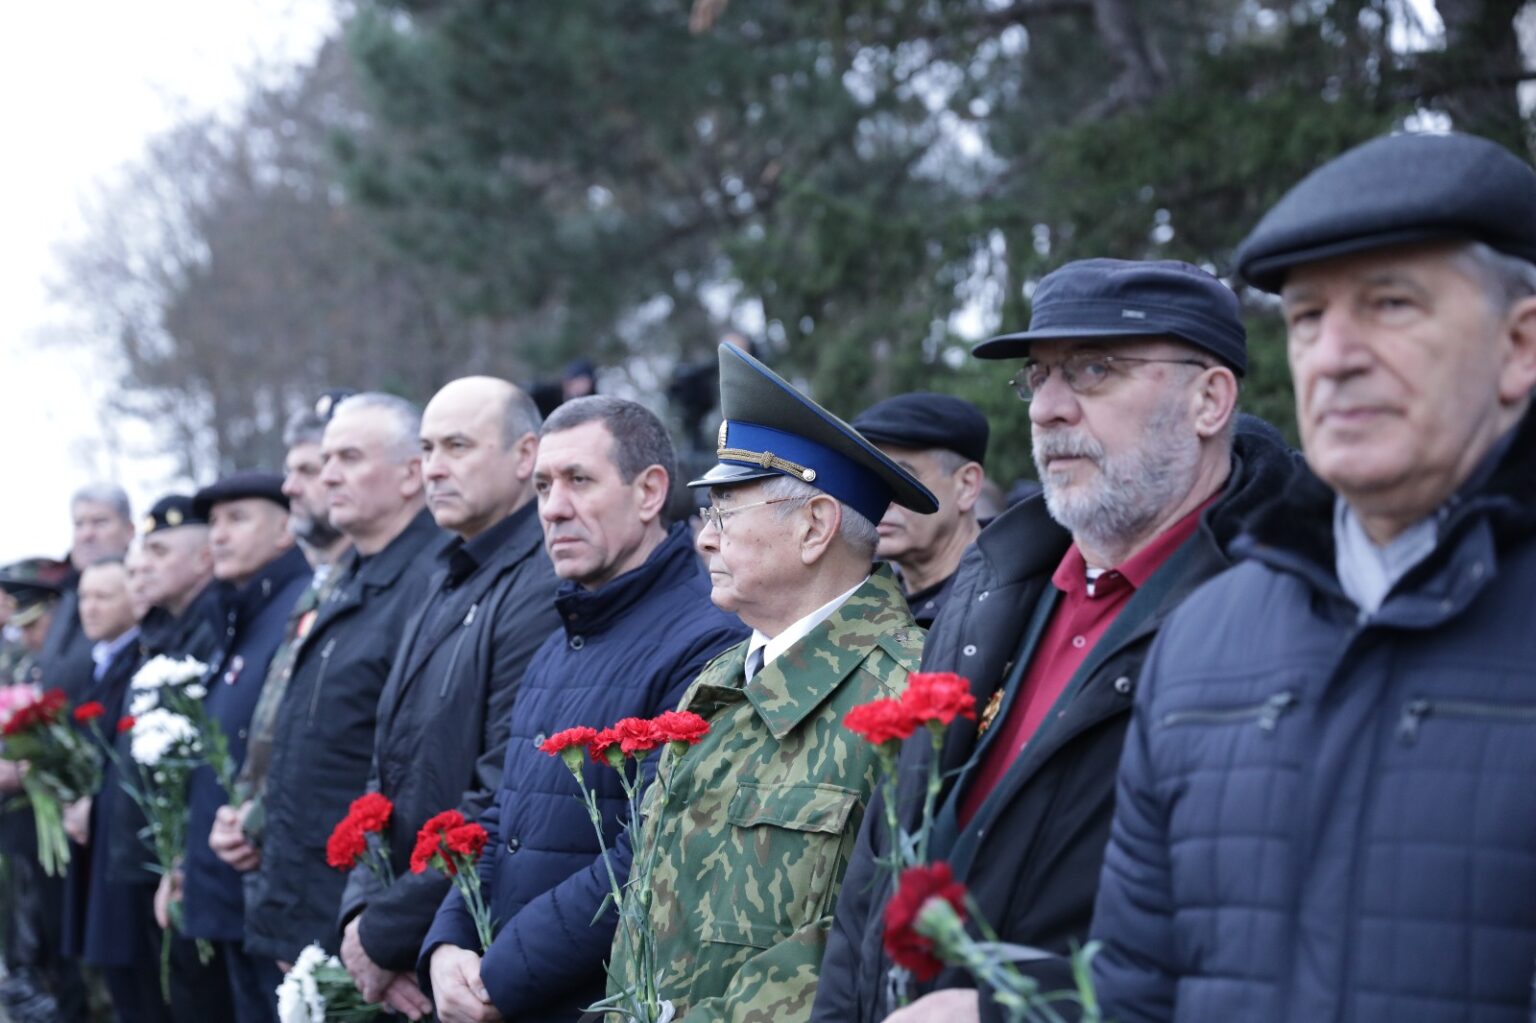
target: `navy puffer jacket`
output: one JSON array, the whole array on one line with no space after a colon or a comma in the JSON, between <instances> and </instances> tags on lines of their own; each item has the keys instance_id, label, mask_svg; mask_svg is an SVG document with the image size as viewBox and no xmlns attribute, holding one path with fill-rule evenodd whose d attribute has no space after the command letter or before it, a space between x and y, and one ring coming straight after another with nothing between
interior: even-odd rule
<instances>
[{"instance_id":1,"label":"navy puffer jacket","mask_svg":"<svg viewBox=\"0 0 1536 1023\"><path fill-rule=\"evenodd\" d=\"M583 725L601 728L627 716L648 717L675 708L688 685L713 657L746 637L744 625L712 606L709 581L694 553L687 525L678 523L642 566L591 592L563 583L557 601L563 628L548 639L530 661L515 702L501 787L481 820L491 836L479 868L496 928L495 938L482 963L481 975L496 1006L506 1020L570 1022L605 993L605 963L617 920L611 910L597 925L592 922L609 889L606 868L598 857L596 839L572 776L561 760L538 751L536 742L562 729ZM586 766L585 781L597 791L618 879L627 877L630 850L620 834L626 804L614 771ZM426 991L432 950L445 943L478 951L473 924L456 890L444 902L423 945L418 971Z\"/></svg>"},{"instance_id":2,"label":"navy puffer jacket","mask_svg":"<svg viewBox=\"0 0 1536 1023\"><path fill-rule=\"evenodd\" d=\"M1118 802L1092 930L1106 944L1094 968L1107 1015L1123 1023L1157 1020L1316 1023L1520 1023L1528 1018L1536 956L1536 502L1536 417L1528 415L1485 477L1450 500L1438 516L1436 549L1396 585L1377 613L1364 616L1340 589L1335 574L1331 492L1307 473L1251 525L1245 548L1250 559L1193 594L1164 628L1145 669L1120 771Z\"/></svg>"}]
</instances>

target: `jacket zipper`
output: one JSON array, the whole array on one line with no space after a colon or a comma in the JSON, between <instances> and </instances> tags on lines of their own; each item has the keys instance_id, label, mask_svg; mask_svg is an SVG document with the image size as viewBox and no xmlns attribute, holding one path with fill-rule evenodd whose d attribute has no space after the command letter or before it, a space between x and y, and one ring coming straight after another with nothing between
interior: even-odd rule
<instances>
[{"instance_id":1,"label":"jacket zipper","mask_svg":"<svg viewBox=\"0 0 1536 1023\"><path fill-rule=\"evenodd\" d=\"M1286 690L1273 695L1261 703L1232 708L1214 709L1196 709L1172 712L1165 715L1159 724L1164 727L1188 723L1209 723L1213 724L1253 720L1261 731L1272 732L1276 729L1279 719L1300 702L1293 692Z\"/></svg>"},{"instance_id":2,"label":"jacket zipper","mask_svg":"<svg viewBox=\"0 0 1536 1023\"><path fill-rule=\"evenodd\" d=\"M1398 738L1406 745L1413 745L1417 740L1420 726L1425 718L1435 716L1468 720L1536 722L1536 705L1514 705L1483 702L1418 698L1405 704L1397 730Z\"/></svg>"},{"instance_id":3,"label":"jacket zipper","mask_svg":"<svg viewBox=\"0 0 1536 1023\"><path fill-rule=\"evenodd\" d=\"M445 698L452 680L453 674L463 643L476 616L478 602L471 605L464 619L446 668L443 674L443 679L439 692L439 699Z\"/></svg>"},{"instance_id":4,"label":"jacket zipper","mask_svg":"<svg viewBox=\"0 0 1536 1023\"><path fill-rule=\"evenodd\" d=\"M307 726L312 728L317 713L319 700L330 657L336 644L335 636L329 638L321 651L321 665L317 677L310 704Z\"/></svg>"}]
</instances>

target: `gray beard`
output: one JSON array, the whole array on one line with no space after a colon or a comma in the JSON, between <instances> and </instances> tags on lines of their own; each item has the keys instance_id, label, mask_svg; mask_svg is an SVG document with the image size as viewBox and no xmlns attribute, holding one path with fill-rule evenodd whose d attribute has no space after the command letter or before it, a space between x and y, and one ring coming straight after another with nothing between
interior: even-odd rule
<instances>
[{"instance_id":1,"label":"gray beard","mask_svg":"<svg viewBox=\"0 0 1536 1023\"><path fill-rule=\"evenodd\" d=\"M297 516L293 516L291 520L292 530L296 538L313 548L324 550L334 545L343 535L327 521Z\"/></svg>"},{"instance_id":2,"label":"gray beard","mask_svg":"<svg viewBox=\"0 0 1536 1023\"><path fill-rule=\"evenodd\" d=\"M1138 447L1110 458L1095 439L1063 430L1051 433L1034 432L1033 453L1049 513L1054 520L1097 550L1116 551L1139 539L1186 496L1195 477L1200 454L1198 439L1184 424L1178 403L1170 402L1157 411ZM1097 476L1074 492L1066 492L1044 467L1046 457L1065 455L1089 458L1099 469Z\"/></svg>"}]
</instances>

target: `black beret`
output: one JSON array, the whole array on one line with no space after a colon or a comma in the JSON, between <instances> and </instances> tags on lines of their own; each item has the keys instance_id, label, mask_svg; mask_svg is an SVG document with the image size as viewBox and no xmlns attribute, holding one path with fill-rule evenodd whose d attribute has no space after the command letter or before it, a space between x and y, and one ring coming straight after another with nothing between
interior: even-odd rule
<instances>
[{"instance_id":1,"label":"black beret","mask_svg":"<svg viewBox=\"0 0 1536 1023\"><path fill-rule=\"evenodd\" d=\"M160 498L152 507L139 527L141 535L147 536L159 531L187 525L206 525L206 517L197 511L192 497L179 494L171 494Z\"/></svg>"},{"instance_id":2,"label":"black beret","mask_svg":"<svg viewBox=\"0 0 1536 1023\"><path fill-rule=\"evenodd\" d=\"M691 487L733 486L777 475L788 475L810 484L844 502L873 522L878 522L892 501L926 515L938 510L938 501L925 486L851 427L796 390L766 366L729 342L718 347L722 420L717 437L717 465L687 485Z\"/></svg>"},{"instance_id":3,"label":"black beret","mask_svg":"<svg viewBox=\"0 0 1536 1023\"><path fill-rule=\"evenodd\" d=\"M315 402L314 411L317 417L324 423L328 423L333 416L337 406L343 401L357 394L355 390L344 388L334 388L321 393Z\"/></svg>"},{"instance_id":4,"label":"black beret","mask_svg":"<svg viewBox=\"0 0 1536 1023\"><path fill-rule=\"evenodd\" d=\"M1241 243L1235 256L1239 274L1254 287L1273 293L1281 290L1287 271L1295 266L1377 248L1441 240L1481 241L1502 252L1536 263L1536 171L1501 145L1477 136L1453 133L1389 135L1364 143L1318 168L1288 191Z\"/></svg>"},{"instance_id":5,"label":"black beret","mask_svg":"<svg viewBox=\"0 0 1536 1023\"><path fill-rule=\"evenodd\" d=\"M952 451L971 461L984 462L990 427L985 416L971 402L949 395L930 392L913 392L893 396L871 406L853 419L849 425L873 443L916 449L940 448Z\"/></svg>"},{"instance_id":6,"label":"black beret","mask_svg":"<svg viewBox=\"0 0 1536 1023\"><path fill-rule=\"evenodd\" d=\"M1246 336L1235 294L1220 280L1196 266L1178 261L1131 261L1101 258L1070 262L1042 278L1033 295L1029 330L1000 336L978 343L971 353L980 359L1024 358L1033 342L1064 340L1106 340L1171 336L1212 353L1241 376L1247 369Z\"/></svg>"},{"instance_id":7,"label":"black beret","mask_svg":"<svg viewBox=\"0 0 1536 1023\"><path fill-rule=\"evenodd\" d=\"M289 500L282 492L283 475L261 471L243 471L229 475L198 491L193 500L193 506L199 516L206 519L213 506L225 502L247 498L261 498L271 501L286 510L289 506Z\"/></svg>"}]
</instances>

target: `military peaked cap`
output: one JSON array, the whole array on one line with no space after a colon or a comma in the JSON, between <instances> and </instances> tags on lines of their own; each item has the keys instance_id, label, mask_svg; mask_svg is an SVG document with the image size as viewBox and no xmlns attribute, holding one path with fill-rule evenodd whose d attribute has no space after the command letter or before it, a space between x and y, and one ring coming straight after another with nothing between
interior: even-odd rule
<instances>
[{"instance_id":1,"label":"military peaked cap","mask_svg":"<svg viewBox=\"0 0 1536 1023\"><path fill-rule=\"evenodd\" d=\"M691 487L733 486L782 474L799 479L842 501L873 522L878 522L891 502L925 514L937 511L938 501L930 491L846 423L807 398L762 363L733 345L721 344L719 351L722 422L718 436L717 465L702 477L687 484Z\"/></svg>"},{"instance_id":2,"label":"military peaked cap","mask_svg":"<svg viewBox=\"0 0 1536 1023\"><path fill-rule=\"evenodd\" d=\"M1239 274L1256 288L1278 293L1288 271L1298 265L1383 247L1438 241L1480 241L1497 250L1536 263L1536 171L1501 145L1477 136L1449 133L1389 135L1364 143L1316 169L1282 197L1239 246L1236 259Z\"/></svg>"}]
</instances>

